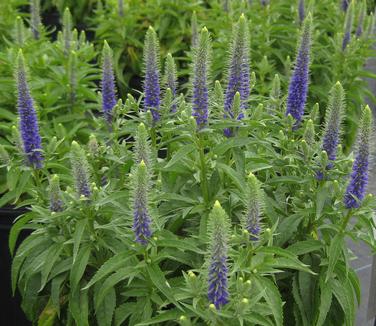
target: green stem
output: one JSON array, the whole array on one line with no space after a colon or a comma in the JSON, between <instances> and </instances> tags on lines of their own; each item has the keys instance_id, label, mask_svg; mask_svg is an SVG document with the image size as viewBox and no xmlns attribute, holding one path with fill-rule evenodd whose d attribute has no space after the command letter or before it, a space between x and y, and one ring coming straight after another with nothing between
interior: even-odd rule
<instances>
[{"instance_id":1,"label":"green stem","mask_svg":"<svg viewBox=\"0 0 376 326\"><path fill-rule=\"evenodd\" d=\"M207 180L207 171L205 159L204 147L202 143L202 139L200 138L199 138L199 154L200 160L201 180L201 184L202 192L204 200L205 207L208 208L209 200L209 194Z\"/></svg>"},{"instance_id":2,"label":"green stem","mask_svg":"<svg viewBox=\"0 0 376 326\"><path fill-rule=\"evenodd\" d=\"M202 142L202 138L199 136L198 142L199 148L200 168L201 184L201 188L204 201L205 212L201 218L200 227L200 237L205 237L207 232L207 221L208 217L209 201L209 193L207 179L207 169L205 159L204 147Z\"/></svg>"},{"instance_id":3,"label":"green stem","mask_svg":"<svg viewBox=\"0 0 376 326\"><path fill-rule=\"evenodd\" d=\"M350 220L353 215L352 212L353 212L352 209L349 209L343 221L342 228L341 227L342 232L345 231L348 224Z\"/></svg>"},{"instance_id":4,"label":"green stem","mask_svg":"<svg viewBox=\"0 0 376 326\"><path fill-rule=\"evenodd\" d=\"M156 139L157 137L155 127L153 126L152 128L151 126L150 135L152 143L152 147L155 152L157 151L157 139Z\"/></svg>"}]
</instances>

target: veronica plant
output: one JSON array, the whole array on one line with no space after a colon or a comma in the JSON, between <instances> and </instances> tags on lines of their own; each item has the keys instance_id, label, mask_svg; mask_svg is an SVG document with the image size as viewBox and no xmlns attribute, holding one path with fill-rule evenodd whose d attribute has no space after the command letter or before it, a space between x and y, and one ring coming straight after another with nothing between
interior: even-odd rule
<instances>
[{"instance_id":1,"label":"veronica plant","mask_svg":"<svg viewBox=\"0 0 376 326\"><path fill-rule=\"evenodd\" d=\"M192 79L192 114L195 119L199 129L204 128L207 123L209 115L209 97L208 95L209 87L210 59L211 43L208 30L204 27L201 31L197 48L195 51L191 81Z\"/></svg>"},{"instance_id":2,"label":"veronica plant","mask_svg":"<svg viewBox=\"0 0 376 326\"><path fill-rule=\"evenodd\" d=\"M20 292L27 317L35 323L47 320L51 323L67 325L144 325L153 324L176 325L322 325L353 324L359 291L357 276L349 263L353 255L347 248L346 236L367 243L372 249L376 248L371 219L376 204L372 196L363 196L364 186L354 189L349 186L365 179L363 174L367 151L360 149L351 180L351 156L337 148L335 159L329 160L330 145L325 151L315 135L326 126L320 126L319 106L305 101L303 92L295 92L308 109L304 120L302 106L297 107L301 128L291 129L298 119L286 118L281 109L289 77L284 73L290 65L281 63L271 46L274 33L293 36L296 26L273 32L275 14L291 17L291 4L272 2L263 9L256 1L251 5L261 10L252 18L265 20L261 25L250 25L258 45L254 60L258 79L250 82L255 90L243 109L240 89L236 90L232 99L232 112L245 114L241 121L231 121L222 116L225 100L221 85L228 85L221 66L213 91L210 84L209 30L202 29L192 66L192 91L185 96L177 93L176 112L164 115L158 110L159 123L153 122L153 107L144 112L145 98L161 93L150 87L137 98L130 94L112 109L112 132L96 115L100 101L99 95L81 102L90 130L79 134L59 132L65 114L55 116L57 126L50 131L55 137L44 137L44 167L32 170L17 157L18 128L6 128L5 157L9 167L2 165L14 192L11 197L19 205L30 205L30 210L17 221L10 235L10 248L13 255L12 287ZM311 90L322 97L321 102L329 103L333 126L338 126L335 113L334 90L350 99L355 95L346 88L347 80L343 79L343 90L336 84L329 100L326 78L324 88L316 78L323 65L312 65ZM343 54L339 34L333 43L338 48L325 60L352 60L357 44L351 44ZM77 67L85 66L84 54L90 47L72 33L77 55ZM223 57L223 50L228 48L227 31L215 36L213 55ZM60 71L66 71L64 48L60 38L48 60L59 58ZM282 37L275 45L284 61L286 49L293 50L295 39ZM220 22L226 22L232 14L239 18L237 1L232 3L230 12L224 15L221 4L215 3L212 8L221 7ZM370 122L368 109L361 127L362 143L367 140ZM16 250L17 236L22 229L30 229L32 233ZM324 179L317 180L317 164L324 167L333 162ZM26 173L32 176L25 181L31 197L19 195ZM327 37L327 33L316 33L312 39L312 48ZM346 208L348 195L352 193L359 207ZM236 134L228 138L222 132L227 127L237 128ZM152 64L159 54L147 41ZM278 100L275 110L267 110L271 98ZM301 81L307 81L308 71L303 65ZM156 65L150 64L151 81L156 75ZM65 139L74 137L78 140L67 148ZM77 95L80 91L80 72L77 68ZM162 53L174 52L174 48L161 46ZM54 83L42 83L49 94ZM327 52L317 51L314 56L320 58ZM155 34L148 30L149 40L155 40ZM297 80L295 68L290 85ZM75 121L70 126L80 129L81 125ZM133 10L128 1L126 15ZM191 37L187 23L187 43ZM256 32L260 26L264 29L262 35ZM174 54L182 62L190 61ZM103 5L98 12L110 9ZM317 8L328 8L320 2ZM307 28L308 15L302 29ZM64 96L59 103L67 104ZM272 82L277 70L279 77Z\"/></svg>"},{"instance_id":3,"label":"veronica plant","mask_svg":"<svg viewBox=\"0 0 376 326\"><path fill-rule=\"evenodd\" d=\"M228 82L225 95L225 100L224 104L225 116L229 116L230 118L241 119L245 116L242 111L247 107L247 103L250 93L250 75L249 42L249 35L247 21L244 15L242 15L239 20L239 21L234 30L233 35L233 44L230 53L228 78ZM233 102L236 92L239 92L241 101L240 110L236 115L232 110ZM232 132L230 129L225 129L226 136L231 136Z\"/></svg>"},{"instance_id":4,"label":"veronica plant","mask_svg":"<svg viewBox=\"0 0 376 326\"><path fill-rule=\"evenodd\" d=\"M114 74L112 64L112 55L111 50L107 42L105 40L103 49L102 78L101 84L102 92L102 109L105 119L110 125L112 121L112 111L116 103L116 91L114 78Z\"/></svg>"}]
</instances>

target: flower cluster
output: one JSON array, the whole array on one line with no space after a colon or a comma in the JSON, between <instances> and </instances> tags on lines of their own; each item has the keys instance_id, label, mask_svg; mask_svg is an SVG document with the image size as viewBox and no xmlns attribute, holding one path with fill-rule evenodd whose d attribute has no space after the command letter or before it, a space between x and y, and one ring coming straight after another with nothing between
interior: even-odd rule
<instances>
[{"instance_id":1,"label":"flower cluster","mask_svg":"<svg viewBox=\"0 0 376 326\"><path fill-rule=\"evenodd\" d=\"M102 54L103 58L102 69L102 78L101 82L102 96L102 110L104 117L108 124L111 124L112 120L112 111L116 103L116 92L112 62L112 55L111 50L107 42L105 40Z\"/></svg>"},{"instance_id":2,"label":"flower cluster","mask_svg":"<svg viewBox=\"0 0 376 326\"><path fill-rule=\"evenodd\" d=\"M148 169L144 161L141 161L136 167L133 173L133 229L135 236L137 242L144 245L148 243L148 239L152 235L151 226L151 219L149 211L149 194L148 196L149 188L149 176Z\"/></svg>"},{"instance_id":3,"label":"flower cluster","mask_svg":"<svg viewBox=\"0 0 376 326\"><path fill-rule=\"evenodd\" d=\"M16 71L17 93L17 105L19 116L19 125L23 148L27 160L30 165L36 168L41 168L43 163L41 139L39 129L37 115L34 107L34 103L30 93L26 75L26 69L23 55L21 49L18 54Z\"/></svg>"},{"instance_id":4,"label":"flower cluster","mask_svg":"<svg viewBox=\"0 0 376 326\"><path fill-rule=\"evenodd\" d=\"M262 204L262 195L259 183L257 179L253 173L250 173L248 177L248 185L246 203L246 209L244 214L242 223L243 229L248 231L250 235L250 240L257 240L261 231L260 220L263 205Z\"/></svg>"},{"instance_id":5,"label":"flower cluster","mask_svg":"<svg viewBox=\"0 0 376 326\"><path fill-rule=\"evenodd\" d=\"M358 208L365 195L368 181L369 150L370 144L370 138L372 130L372 112L368 105L363 109L363 112L358 139L358 149L353 166L350 181L347 187L344 198L344 203L347 208Z\"/></svg>"},{"instance_id":6,"label":"flower cluster","mask_svg":"<svg viewBox=\"0 0 376 326\"><path fill-rule=\"evenodd\" d=\"M228 231L229 228L228 223L228 217L218 201L216 201L209 217L211 237L210 238L210 246L208 252L209 253L208 258L209 267L208 274L208 297L210 302L218 309L229 301L228 284L228 268L227 261Z\"/></svg>"},{"instance_id":7,"label":"flower cluster","mask_svg":"<svg viewBox=\"0 0 376 326\"><path fill-rule=\"evenodd\" d=\"M325 120L325 126L324 133L322 141L322 149L325 150L328 156L329 160L334 161L336 158L337 147L339 143L341 130L341 125L343 117L345 110L345 95L344 90L340 82L337 82L333 87L330 94L328 107Z\"/></svg>"},{"instance_id":8,"label":"flower cluster","mask_svg":"<svg viewBox=\"0 0 376 326\"><path fill-rule=\"evenodd\" d=\"M228 82L225 95L224 109L225 111L225 117L229 116L230 118L241 119L244 117L244 111L247 105L248 98L250 94L250 75L249 42L249 35L247 21L243 13L233 31L233 44L230 53L228 77ZM238 91L240 95L241 105L241 111L236 114L236 116L232 109L234 98ZM225 136L231 136L232 132L230 129L225 129Z\"/></svg>"},{"instance_id":9,"label":"flower cluster","mask_svg":"<svg viewBox=\"0 0 376 326\"><path fill-rule=\"evenodd\" d=\"M302 33L299 46L294 70L290 80L287 100L286 109L286 115L290 114L296 121L296 125L299 125L303 116L306 102L308 89L309 68L310 58L311 39L312 27L312 18L310 13L303 22Z\"/></svg>"},{"instance_id":10,"label":"flower cluster","mask_svg":"<svg viewBox=\"0 0 376 326\"><path fill-rule=\"evenodd\" d=\"M209 111L209 98L208 94L209 82L210 55L211 49L211 43L209 33L205 26L201 31L198 44L195 50L191 81L192 83L192 114L195 119L199 129L205 127L208 121Z\"/></svg>"},{"instance_id":11,"label":"flower cluster","mask_svg":"<svg viewBox=\"0 0 376 326\"><path fill-rule=\"evenodd\" d=\"M157 36L153 28L150 26L146 34L144 48L144 69L145 73L144 78L144 111L151 111L153 117L153 121L155 122L159 121L160 117L160 78L159 67L160 63L159 54L159 44Z\"/></svg>"},{"instance_id":12,"label":"flower cluster","mask_svg":"<svg viewBox=\"0 0 376 326\"><path fill-rule=\"evenodd\" d=\"M84 151L76 141L73 141L71 147L71 163L73 175L75 183L76 191L79 196L83 196L88 198L91 196L90 181L90 176L89 165Z\"/></svg>"}]
</instances>

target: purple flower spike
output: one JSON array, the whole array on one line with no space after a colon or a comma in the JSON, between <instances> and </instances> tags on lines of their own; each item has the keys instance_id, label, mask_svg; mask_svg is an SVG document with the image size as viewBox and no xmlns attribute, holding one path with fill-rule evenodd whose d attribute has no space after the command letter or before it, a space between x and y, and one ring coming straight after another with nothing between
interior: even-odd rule
<instances>
[{"instance_id":1,"label":"purple flower spike","mask_svg":"<svg viewBox=\"0 0 376 326\"><path fill-rule=\"evenodd\" d=\"M338 144L340 139L341 125L345 108L345 95L344 90L340 82L337 82L331 89L327 112L326 113L324 134L322 142L322 150L326 151L329 160L333 161L336 159L337 149Z\"/></svg>"},{"instance_id":2,"label":"purple flower spike","mask_svg":"<svg viewBox=\"0 0 376 326\"><path fill-rule=\"evenodd\" d=\"M299 0L298 9L299 19L300 23L304 23L303 22L305 18L305 4L304 0Z\"/></svg>"},{"instance_id":3,"label":"purple flower spike","mask_svg":"<svg viewBox=\"0 0 376 326\"><path fill-rule=\"evenodd\" d=\"M209 217L211 235L210 239L211 239L209 250L209 254L208 261L209 259L208 282L208 298L211 303L214 304L217 309L219 309L229 301L228 285L227 246L228 242L228 217L218 201L216 201Z\"/></svg>"},{"instance_id":4,"label":"purple flower spike","mask_svg":"<svg viewBox=\"0 0 376 326\"><path fill-rule=\"evenodd\" d=\"M104 41L103 53L102 74L101 86L102 94L102 109L104 116L105 120L110 124L112 123L112 111L117 102L116 99L116 91L112 61L112 53L108 43Z\"/></svg>"},{"instance_id":5,"label":"purple flower spike","mask_svg":"<svg viewBox=\"0 0 376 326\"><path fill-rule=\"evenodd\" d=\"M192 114L196 121L198 128L201 129L207 125L209 112L209 99L208 92L209 84L208 80L210 59L210 53L211 49L209 33L205 26L201 31L199 39L199 43L195 51L192 75L191 79L192 81Z\"/></svg>"},{"instance_id":6,"label":"purple flower spike","mask_svg":"<svg viewBox=\"0 0 376 326\"><path fill-rule=\"evenodd\" d=\"M235 118L241 120L244 116L243 110L245 110L250 93L250 67L249 34L246 17L242 14L238 22L234 28L233 35L233 44L230 52L228 78L228 82L225 97L224 107L225 111L225 117ZM241 104L239 114L235 117L232 108L235 95L239 91ZM225 135L232 135L231 131L225 129Z\"/></svg>"},{"instance_id":7,"label":"purple flower spike","mask_svg":"<svg viewBox=\"0 0 376 326\"><path fill-rule=\"evenodd\" d=\"M166 59L165 68L165 83L166 89L170 89L172 94L173 100L172 109L171 107L172 112L176 112L176 103L177 83L177 78L176 65L174 60L171 54L169 52Z\"/></svg>"},{"instance_id":8,"label":"purple flower spike","mask_svg":"<svg viewBox=\"0 0 376 326\"><path fill-rule=\"evenodd\" d=\"M360 207L361 202L365 195L368 182L369 149L371 132L372 128L372 113L370 107L366 106L363 111L362 119L358 139L358 149L357 154L355 160L353 164L352 172L349 183L344 196L344 203L346 208L356 208Z\"/></svg>"},{"instance_id":9,"label":"purple flower spike","mask_svg":"<svg viewBox=\"0 0 376 326\"><path fill-rule=\"evenodd\" d=\"M79 196L83 196L89 198L91 195L91 191L89 181L90 183L90 176L89 165L87 161L85 153L77 142L73 141L71 147L71 163L73 175L75 183L76 191Z\"/></svg>"},{"instance_id":10,"label":"purple flower spike","mask_svg":"<svg viewBox=\"0 0 376 326\"><path fill-rule=\"evenodd\" d=\"M152 27L149 27L145 37L144 54L144 69L145 73L144 82L144 110L146 111L150 110L152 114L153 119L154 123L160 120L160 96L159 65L159 45L156 33Z\"/></svg>"},{"instance_id":11,"label":"purple flower spike","mask_svg":"<svg viewBox=\"0 0 376 326\"><path fill-rule=\"evenodd\" d=\"M22 51L20 50L17 58L16 79L18 98L17 103L19 118L19 127L23 146L23 150L26 155L28 163L35 168L41 168L43 165L43 159L41 151L42 149L37 116L34 106L33 100L30 93L27 81L25 64Z\"/></svg>"},{"instance_id":12,"label":"purple flower spike","mask_svg":"<svg viewBox=\"0 0 376 326\"><path fill-rule=\"evenodd\" d=\"M363 1L360 8L360 13L359 15L357 28L356 33L356 37L358 38L363 34L364 22L365 17L367 12L367 6L365 2L366 1Z\"/></svg>"},{"instance_id":13,"label":"purple flower spike","mask_svg":"<svg viewBox=\"0 0 376 326\"><path fill-rule=\"evenodd\" d=\"M286 115L290 114L296 121L296 127L300 124L303 115L307 97L308 87L311 42L312 24L312 19L311 14L308 14L303 24L301 37L297 55L294 70L290 79L287 103Z\"/></svg>"},{"instance_id":14,"label":"purple flower spike","mask_svg":"<svg viewBox=\"0 0 376 326\"><path fill-rule=\"evenodd\" d=\"M145 245L148 243L148 238L150 238L152 234L151 227L151 219L148 206L149 206L148 196L149 188L149 175L146 164L142 160L136 168L134 172L133 179L134 192L133 195L133 231L135 235L136 242Z\"/></svg>"},{"instance_id":15,"label":"purple flower spike","mask_svg":"<svg viewBox=\"0 0 376 326\"><path fill-rule=\"evenodd\" d=\"M250 173L248 177L248 184L247 199L246 197L247 203L246 210L243 219L243 229L248 231L250 235L250 239L253 241L257 240L261 231L260 219L261 215L262 207L262 198L260 186L258 181L254 174Z\"/></svg>"},{"instance_id":16,"label":"purple flower spike","mask_svg":"<svg viewBox=\"0 0 376 326\"><path fill-rule=\"evenodd\" d=\"M349 1L351 0L342 0L341 3L341 8L345 13L347 10L349 5Z\"/></svg>"},{"instance_id":17,"label":"purple flower spike","mask_svg":"<svg viewBox=\"0 0 376 326\"><path fill-rule=\"evenodd\" d=\"M40 38L40 28L41 24L40 11L40 0L30 0L30 10L31 18L30 25L33 37L37 40Z\"/></svg>"},{"instance_id":18,"label":"purple flower spike","mask_svg":"<svg viewBox=\"0 0 376 326\"><path fill-rule=\"evenodd\" d=\"M342 44L342 50L344 51L351 40L351 34L353 26L354 12L353 14L354 8L353 9L354 6L353 1L351 1L348 7L346 14L344 29L344 34Z\"/></svg>"},{"instance_id":19,"label":"purple flower spike","mask_svg":"<svg viewBox=\"0 0 376 326\"><path fill-rule=\"evenodd\" d=\"M199 38L199 34L198 29L199 29L197 20L197 16L196 11L194 11L191 18L191 45L193 49L197 47Z\"/></svg>"},{"instance_id":20,"label":"purple flower spike","mask_svg":"<svg viewBox=\"0 0 376 326\"><path fill-rule=\"evenodd\" d=\"M50 210L53 212L59 212L63 210L63 202L61 199L61 194L59 177L57 175L53 175L50 181Z\"/></svg>"}]
</instances>

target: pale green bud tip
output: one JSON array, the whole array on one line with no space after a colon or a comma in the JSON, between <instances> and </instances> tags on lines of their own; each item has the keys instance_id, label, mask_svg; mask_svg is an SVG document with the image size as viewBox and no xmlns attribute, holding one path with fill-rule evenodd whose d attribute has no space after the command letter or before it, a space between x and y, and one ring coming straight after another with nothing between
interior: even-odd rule
<instances>
[{"instance_id":1,"label":"pale green bud tip","mask_svg":"<svg viewBox=\"0 0 376 326\"><path fill-rule=\"evenodd\" d=\"M246 282L247 285L250 285L251 283L250 279L249 281L248 279Z\"/></svg>"},{"instance_id":2,"label":"pale green bud tip","mask_svg":"<svg viewBox=\"0 0 376 326\"><path fill-rule=\"evenodd\" d=\"M216 199L214 206L216 208L221 208L221 205L219 201L217 200Z\"/></svg>"},{"instance_id":3,"label":"pale green bud tip","mask_svg":"<svg viewBox=\"0 0 376 326\"><path fill-rule=\"evenodd\" d=\"M255 176L251 171L248 175L248 178L254 178Z\"/></svg>"},{"instance_id":4,"label":"pale green bud tip","mask_svg":"<svg viewBox=\"0 0 376 326\"><path fill-rule=\"evenodd\" d=\"M267 233L270 233L272 231L270 230L272 229L269 228L265 229L266 234Z\"/></svg>"},{"instance_id":5,"label":"pale green bud tip","mask_svg":"<svg viewBox=\"0 0 376 326\"><path fill-rule=\"evenodd\" d=\"M245 229L243 231L244 236L245 235L249 235L249 231Z\"/></svg>"},{"instance_id":6,"label":"pale green bud tip","mask_svg":"<svg viewBox=\"0 0 376 326\"><path fill-rule=\"evenodd\" d=\"M242 283L244 279L243 278L243 277L239 277L239 279Z\"/></svg>"},{"instance_id":7,"label":"pale green bud tip","mask_svg":"<svg viewBox=\"0 0 376 326\"><path fill-rule=\"evenodd\" d=\"M54 174L51 179L53 182L58 182L59 180L59 176L55 174Z\"/></svg>"},{"instance_id":8,"label":"pale green bud tip","mask_svg":"<svg viewBox=\"0 0 376 326\"><path fill-rule=\"evenodd\" d=\"M215 305L214 304L210 304L209 307L210 309L215 310Z\"/></svg>"},{"instance_id":9,"label":"pale green bud tip","mask_svg":"<svg viewBox=\"0 0 376 326\"><path fill-rule=\"evenodd\" d=\"M140 165L141 167L145 167L146 165L144 161L145 160L141 160Z\"/></svg>"},{"instance_id":10,"label":"pale green bud tip","mask_svg":"<svg viewBox=\"0 0 376 326\"><path fill-rule=\"evenodd\" d=\"M243 304L248 304L249 302L250 301L246 298L243 298L242 301Z\"/></svg>"},{"instance_id":11,"label":"pale green bud tip","mask_svg":"<svg viewBox=\"0 0 376 326\"><path fill-rule=\"evenodd\" d=\"M195 278L196 276L194 272L190 271L189 270L188 275L190 278Z\"/></svg>"},{"instance_id":12,"label":"pale green bud tip","mask_svg":"<svg viewBox=\"0 0 376 326\"><path fill-rule=\"evenodd\" d=\"M208 30L206 26L205 25L202 29L203 34L204 33L208 33Z\"/></svg>"},{"instance_id":13,"label":"pale green bud tip","mask_svg":"<svg viewBox=\"0 0 376 326\"><path fill-rule=\"evenodd\" d=\"M182 315L181 315L179 319L181 320L179 321L186 321L187 320L186 316Z\"/></svg>"}]
</instances>

